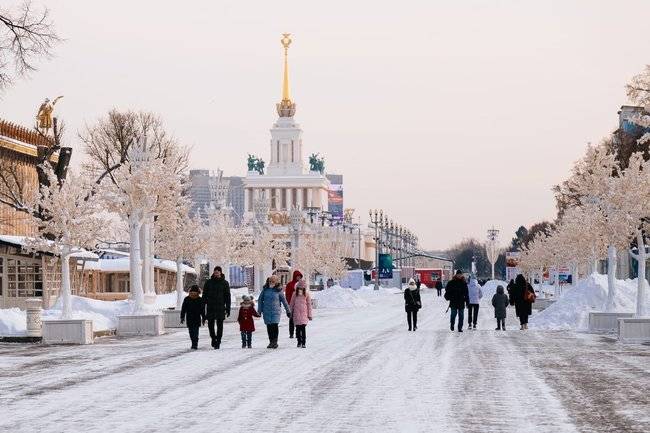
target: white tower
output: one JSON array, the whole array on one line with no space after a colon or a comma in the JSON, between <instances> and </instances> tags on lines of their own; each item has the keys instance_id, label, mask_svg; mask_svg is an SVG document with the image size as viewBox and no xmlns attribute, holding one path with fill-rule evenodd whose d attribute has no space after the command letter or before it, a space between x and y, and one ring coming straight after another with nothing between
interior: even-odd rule
<instances>
[{"instance_id":1,"label":"white tower","mask_svg":"<svg viewBox=\"0 0 650 433\"><path fill-rule=\"evenodd\" d=\"M288 49L292 41L289 34L283 34L282 43L284 47L284 67L282 97L281 103L275 104L279 117L271 130L270 153L270 159L267 171L269 175L276 176L281 176L302 175L304 171L302 145L302 131L297 123L293 119L296 109L296 104L291 100L288 73Z\"/></svg>"}]
</instances>

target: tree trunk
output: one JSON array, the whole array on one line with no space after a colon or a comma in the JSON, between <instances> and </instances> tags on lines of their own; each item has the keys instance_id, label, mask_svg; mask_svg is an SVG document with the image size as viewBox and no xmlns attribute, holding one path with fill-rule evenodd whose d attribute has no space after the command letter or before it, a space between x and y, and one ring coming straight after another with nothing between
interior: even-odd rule
<instances>
[{"instance_id":1,"label":"tree trunk","mask_svg":"<svg viewBox=\"0 0 650 433\"><path fill-rule=\"evenodd\" d=\"M178 257L176 260L176 281L177 303L177 309L181 309L183 301L183 297L184 293L183 288L183 267L182 258Z\"/></svg>"},{"instance_id":2,"label":"tree trunk","mask_svg":"<svg viewBox=\"0 0 650 433\"><path fill-rule=\"evenodd\" d=\"M141 311L144 306L144 296L142 282L142 269L141 262L140 239L141 219L136 215L130 215L128 220L129 224L130 248L130 259L129 263L130 267L130 289L132 298L134 302L134 311Z\"/></svg>"},{"instance_id":3,"label":"tree trunk","mask_svg":"<svg viewBox=\"0 0 650 433\"><path fill-rule=\"evenodd\" d=\"M645 298L646 280L645 276L646 272L646 264L647 258L646 247L643 236L641 231L637 231L637 236L638 254L637 258L638 266L638 285L637 294L636 317L643 317L645 314Z\"/></svg>"},{"instance_id":4,"label":"tree trunk","mask_svg":"<svg viewBox=\"0 0 650 433\"><path fill-rule=\"evenodd\" d=\"M561 296L560 279L560 266L556 264L555 269L555 279L554 298L558 300Z\"/></svg>"},{"instance_id":5,"label":"tree trunk","mask_svg":"<svg viewBox=\"0 0 650 433\"><path fill-rule=\"evenodd\" d=\"M60 295L62 300L61 307L62 311L61 316L62 319L72 319L71 290L70 267L70 252L69 247L65 247L60 257L61 265L61 291Z\"/></svg>"},{"instance_id":6,"label":"tree trunk","mask_svg":"<svg viewBox=\"0 0 650 433\"><path fill-rule=\"evenodd\" d=\"M151 218L147 216L141 226L140 231L140 235L142 266L142 281L143 289L146 294L150 294L155 293L152 275L152 259L151 236Z\"/></svg>"},{"instance_id":7,"label":"tree trunk","mask_svg":"<svg viewBox=\"0 0 650 433\"><path fill-rule=\"evenodd\" d=\"M608 256L607 261L608 289L606 308L606 312L610 312L614 310L614 303L616 295L616 289L615 285L617 262L616 264L617 257L617 253L616 249L613 245L609 245L607 252Z\"/></svg>"},{"instance_id":8,"label":"tree trunk","mask_svg":"<svg viewBox=\"0 0 650 433\"><path fill-rule=\"evenodd\" d=\"M491 262L491 279L494 280L495 278L495 263L493 262Z\"/></svg>"}]
</instances>

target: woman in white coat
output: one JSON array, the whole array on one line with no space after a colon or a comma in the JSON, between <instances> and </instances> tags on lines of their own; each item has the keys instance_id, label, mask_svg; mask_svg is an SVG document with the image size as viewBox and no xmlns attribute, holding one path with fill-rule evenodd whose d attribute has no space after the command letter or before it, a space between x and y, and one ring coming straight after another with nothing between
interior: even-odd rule
<instances>
[{"instance_id":1,"label":"woman in white coat","mask_svg":"<svg viewBox=\"0 0 650 433\"><path fill-rule=\"evenodd\" d=\"M468 323L469 329L476 329L477 320L479 309L479 302L483 295L481 287L478 283L476 277L472 276L469 283L468 288L469 301L468 306Z\"/></svg>"}]
</instances>

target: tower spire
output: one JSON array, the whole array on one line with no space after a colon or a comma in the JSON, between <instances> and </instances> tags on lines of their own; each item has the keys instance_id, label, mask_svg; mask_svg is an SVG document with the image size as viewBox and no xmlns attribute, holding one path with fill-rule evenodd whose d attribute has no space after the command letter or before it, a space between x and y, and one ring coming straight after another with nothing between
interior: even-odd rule
<instances>
[{"instance_id":1,"label":"tower spire","mask_svg":"<svg viewBox=\"0 0 650 433\"><path fill-rule=\"evenodd\" d=\"M276 109L280 117L292 117L295 113L295 103L291 102L288 69L288 51L289 47L292 42L291 35L290 33L283 33L283 37L280 41L284 48L284 69L283 76L282 99L280 103L276 104Z\"/></svg>"}]
</instances>

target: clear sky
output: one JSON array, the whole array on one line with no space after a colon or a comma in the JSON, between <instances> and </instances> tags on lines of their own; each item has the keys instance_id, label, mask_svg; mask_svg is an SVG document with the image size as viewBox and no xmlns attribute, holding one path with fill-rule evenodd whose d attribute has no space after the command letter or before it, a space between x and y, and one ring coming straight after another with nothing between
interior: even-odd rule
<instances>
[{"instance_id":1,"label":"clear sky","mask_svg":"<svg viewBox=\"0 0 650 433\"><path fill-rule=\"evenodd\" d=\"M304 129L305 157L315 151L324 154L328 171L345 175L345 204L366 217L368 208L380 208L418 234L424 248L443 248L470 235L483 239L491 224L502 230L504 244L519 225L555 217L554 202L550 187L564 179L589 140L595 142L617 126L617 109L626 102L623 84L650 62L649 1L634 1L376 1L126 1L47 0L59 32L65 41L37 73L10 88L0 99L0 117L30 125L42 98L66 95L56 108L68 125L67 141L81 154L76 131L113 108L158 111L175 137L193 148L191 160L193 168L223 169L227 175L244 175L247 152L269 159L269 129L276 118L274 104L280 100L282 59L281 32L291 32L290 67L292 96L297 104L296 119Z\"/></svg>"}]
</instances>

